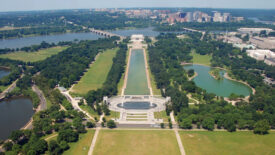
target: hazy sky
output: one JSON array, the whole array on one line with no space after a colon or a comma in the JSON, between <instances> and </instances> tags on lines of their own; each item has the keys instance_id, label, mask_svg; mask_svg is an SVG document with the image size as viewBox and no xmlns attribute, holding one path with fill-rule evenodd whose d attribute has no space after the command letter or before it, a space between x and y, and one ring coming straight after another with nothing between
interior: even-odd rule
<instances>
[{"instance_id":1,"label":"hazy sky","mask_svg":"<svg viewBox=\"0 0 275 155\"><path fill-rule=\"evenodd\" d=\"M135 7L200 7L221 8L255 8L262 9L260 8L271 9L269 8L275 9L275 0L0 0L0 11L11 11L34 10L42 10L61 9L84 8L112 8Z\"/></svg>"}]
</instances>

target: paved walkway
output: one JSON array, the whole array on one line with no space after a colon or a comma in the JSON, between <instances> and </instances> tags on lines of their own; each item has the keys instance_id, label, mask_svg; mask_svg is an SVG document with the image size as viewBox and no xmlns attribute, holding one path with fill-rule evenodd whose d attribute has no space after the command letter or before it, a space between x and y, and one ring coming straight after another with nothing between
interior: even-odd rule
<instances>
[{"instance_id":1,"label":"paved walkway","mask_svg":"<svg viewBox=\"0 0 275 155\"><path fill-rule=\"evenodd\" d=\"M93 138L91 145L89 150L88 155L92 155L93 154L93 150L94 150L96 142L99 132L101 128L102 127L98 127L97 129L96 127L96 131Z\"/></svg>"},{"instance_id":2,"label":"paved walkway","mask_svg":"<svg viewBox=\"0 0 275 155\"><path fill-rule=\"evenodd\" d=\"M181 140L180 136L178 132L178 129L176 128L172 129L174 130L178 144L181 154L181 155L185 155L185 151ZM170 119L171 117L172 124L177 124L175 120L173 112L170 113Z\"/></svg>"}]
</instances>

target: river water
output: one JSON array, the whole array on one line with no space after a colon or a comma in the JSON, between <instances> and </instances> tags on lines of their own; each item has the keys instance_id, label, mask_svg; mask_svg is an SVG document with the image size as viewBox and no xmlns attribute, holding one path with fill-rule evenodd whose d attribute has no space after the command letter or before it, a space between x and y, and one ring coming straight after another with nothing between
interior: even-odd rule
<instances>
[{"instance_id":1,"label":"river water","mask_svg":"<svg viewBox=\"0 0 275 155\"><path fill-rule=\"evenodd\" d=\"M4 140L8 138L12 131L17 130L23 127L30 119L34 113L33 108L32 102L29 98L21 97L17 97L19 98L14 98L7 100L1 101L0 104L0 126L1 124L0 133L0 139Z\"/></svg>"},{"instance_id":2,"label":"river water","mask_svg":"<svg viewBox=\"0 0 275 155\"><path fill-rule=\"evenodd\" d=\"M194 64L192 65L188 65L184 66L184 69L188 70L190 69L194 69L195 72L198 73L198 77L197 75L193 80L197 86L202 88L206 90L209 93L213 93L217 95L218 96L229 97L231 93L236 93L234 94L248 96L253 91L249 87L239 82L234 81L224 78L221 80L217 80L210 75L209 72L211 68L206 66ZM222 77L224 75L225 71L222 71L220 73Z\"/></svg>"},{"instance_id":3,"label":"river water","mask_svg":"<svg viewBox=\"0 0 275 155\"><path fill-rule=\"evenodd\" d=\"M72 41L76 39L81 40L95 40L99 38L103 38L103 36L98 35L94 33L86 32L88 33L69 33L44 36L38 36L30 37L18 38L12 39L0 40L0 49L5 48L20 48L37 44L39 44L43 41L45 41L49 43L57 43L61 41ZM160 34L158 33L160 32L155 31L154 32L152 27L148 27L150 28L135 29L131 29L121 30L109 31L113 33L124 36L130 36L133 34L142 34L146 36L150 36L154 37Z\"/></svg>"}]
</instances>

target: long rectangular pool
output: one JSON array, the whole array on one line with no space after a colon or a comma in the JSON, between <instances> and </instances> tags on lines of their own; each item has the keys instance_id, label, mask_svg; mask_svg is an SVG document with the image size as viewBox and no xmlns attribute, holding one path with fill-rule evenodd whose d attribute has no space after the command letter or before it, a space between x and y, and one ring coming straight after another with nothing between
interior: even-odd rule
<instances>
[{"instance_id":1,"label":"long rectangular pool","mask_svg":"<svg viewBox=\"0 0 275 155\"><path fill-rule=\"evenodd\" d=\"M128 78L126 87L125 91L125 95L150 95L150 90L149 90L147 81L144 55L143 49L134 49L131 51L130 64L128 74Z\"/></svg>"}]
</instances>

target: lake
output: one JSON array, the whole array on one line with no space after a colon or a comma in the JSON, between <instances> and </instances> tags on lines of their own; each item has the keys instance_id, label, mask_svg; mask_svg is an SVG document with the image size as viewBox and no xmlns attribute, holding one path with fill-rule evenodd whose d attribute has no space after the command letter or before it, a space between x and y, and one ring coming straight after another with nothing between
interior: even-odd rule
<instances>
[{"instance_id":1,"label":"lake","mask_svg":"<svg viewBox=\"0 0 275 155\"><path fill-rule=\"evenodd\" d=\"M0 79L4 77L5 76L7 76L10 72L10 70L6 69L0 68Z\"/></svg>"},{"instance_id":2,"label":"lake","mask_svg":"<svg viewBox=\"0 0 275 155\"><path fill-rule=\"evenodd\" d=\"M194 64L192 65L185 65L184 68L186 70L194 69L195 72L198 73L198 77L197 75L193 80L197 86L202 88L206 90L209 93L213 93L217 95L217 96L228 97L229 97L231 93L236 93L234 94L248 96L252 92L251 88L250 88L246 85L236 81L229 80L225 78L224 78L221 80L217 80L210 75L209 72L211 68L210 67L201 65ZM225 72L226 71L221 71L220 73L223 77L223 75Z\"/></svg>"},{"instance_id":3,"label":"lake","mask_svg":"<svg viewBox=\"0 0 275 155\"><path fill-rule=\"evenodd\" d=\"M12 131L17 130L23 127L31 118L34 113L33 107L31 99L24 97L16 97L18 98L13 98L8 100L4 100L0 102L0 122L1 126L0 131L0 139L4 140L8 138Z\"/></svg>"}]
</instances>

